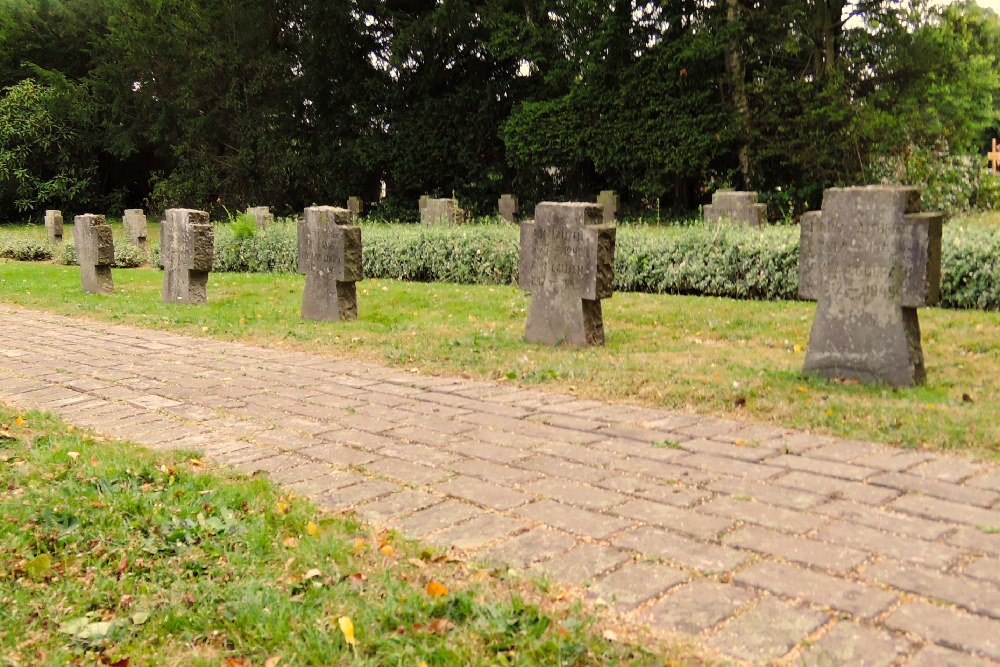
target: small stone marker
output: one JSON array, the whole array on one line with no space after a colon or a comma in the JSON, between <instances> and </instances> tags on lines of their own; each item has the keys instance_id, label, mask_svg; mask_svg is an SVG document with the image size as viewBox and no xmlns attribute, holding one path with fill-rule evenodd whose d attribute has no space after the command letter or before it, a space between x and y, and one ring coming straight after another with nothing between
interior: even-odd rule
<instances>
[{"instance_id":1,"label":"small stone marker","mask_svg":"<svg viewBox=\"0 0 1000 667\"><path fill-rule=\"evenodd\" d=\"M514 195L509 194L505 194L500 197L498 204L499 214L502 219L509 223L517 223L518 201Z\"/></svg>"},{"instance_id":2,"label":"small stone marker","mask_svg":"<svg viewBox=\"0 0 1000 667\"><path fill-rule=\"evenodd\" d=\"M918 189L900 186L871 186L826 189L821 212L809 212L802 217L799 268L799 296L819 301L805 359L804 372L830 378L846 378L903 386L923 383L926 377L916 308L934 304L939 298L942 222L941 213L919 213L920 197Z\"/></svg>"},{"instance_id":3,"label":"small stone marker","mask_svg":"<svg viewBox=\"0 0 1000 667\"><path fill-rule=\"evenodd\" d=\"M457 199L451 198L436 199L425 196L420 199L421 224L434 225L459 225L465 223L465 211L459 207Z\"/></svg>"},{"instance_id":4,"label":"small stone marker","mask_svg":"<svg viewBox=\"0 0 1000 667\"><path fill-rule=\"evenodd\" d=\"M757 193L749 191L736 191L728 189L721 189L713 194L712 204L704 207L703 219L706 224L718 224L727 222L742 226L758 227L763 225L767 222L766 204L757 203Z\"/></svg>"},{"instance_id":5,"label":"small stone marker","mask_svg":"<svg viewBox=\"0 0 1000 667\"><path fill-rule=\"evenodd\" d=\"M521 222L520 240L519 287L532 293L524 338L529 342L555 345L564 342L574 345L604 345L604 334L601 299L612 297L614 275L615 227L602 224L604 212L600 204L543 202L536 206L534 222Z\"/></svg>"},{"instance_id":6,"label":"small stone marker","mask_svg":"<svg viewBox=\"0 0 1000 667\"><path fill-rule=\"evenodd\" d=\"M997 139L993 137L992 142L992 149L987 155L988 159L990 160L992 173L997 174L1000 167L1000 150L998 150Z\"/></svg>"},{"instance_id":7,"label":"small stone marker","mask_svg":"<svg viewBox=\"0 0 1000 667\"><path fill-rule=\"evenodd\" d=\"M210 224L208 212L190 209L167 209L161 229L161 259L165 272L161 299L166 303L178 303L200 304L207 302L207 285L208 275L212 268L214 247L214 227Z\"/></svg>"},{"instance_id":8,"label":"small stone marker","mask_svg":"<svg viewBox=\"0 0 1000 667\"><path fill-rule=\"evenodd\" d=\"M351 212L355 219L361 216L363 212L363 202L360 197L350 196L347 201L347 207Z\"/></svg>"},{"instance_id":9,"label":"small stone marker","mask_svg":"<svg viewBox=\"0 0 1000 667\"><path fill-rule=\"evenodd\" d=\"M619 211L619 197L616 191L612 190L601 191L597 199L597 203L603 207L603 222L606 224L611 224L617 219L617 215Z\"/></svg>"},{"instance_id":10,"label":"small stone marker","mask_svg":"<svg viewBox=\"0 0 1000 667\"><path fill-rule=\"evenodd\" d=\"M114 263L114 250L112 230L104 215L86 214L75 216L73 233L78 263L81 269L82 287L86 293L109 294L114 292L114 285L111 269Z\"/></svg>"},{"instance_id":11,"label":"small stone marker","mask_svg":"<svg viewBox=\"0 0 1000 667\"><path fill-rule=\"evenodd\" d=\"M355 282L363 280L361 228L352 225L353 213L347 209L325 206L317 206L304 209L304 218L298 222L298 271L306 275L306 280L301 312L302 319L325 321L356 320L358 313Z\"/></svg>"},{"instance_id":12,"label":"small stone marker","mask_svg":"<svg viewBox=\"0 0 1000 667\"><path fill-rule=\"evenodd\" d=\"M61 211L57 210L46 210L45 215L45 224L47 235L48 243L61 243L63 240L63 217Z\"/></svg>"},{"instance_id":13,"label":"small stone marker","mask_svg":"<svg viewBox=\"0 0 1000 667\"><path fill-rule=\"evenodd\" d=\"M147 236L148 230L147 219L143 209L127 209L124 211L123 222L127 236L132 243L144 249L147 249Z\"/></svg>"},{"instance_id":14,"label":"small stone marker","mask_svg":"<svg viewBox=\"0 0 1000 667\"><path fill-rule=\"evenodd\" d=\"M275 219L273 213L270 211L268 206L258 206L256 207L250 207L247 212L255 218L257 229L262 230L273 224Z\"/></svg>"}]
</instances>

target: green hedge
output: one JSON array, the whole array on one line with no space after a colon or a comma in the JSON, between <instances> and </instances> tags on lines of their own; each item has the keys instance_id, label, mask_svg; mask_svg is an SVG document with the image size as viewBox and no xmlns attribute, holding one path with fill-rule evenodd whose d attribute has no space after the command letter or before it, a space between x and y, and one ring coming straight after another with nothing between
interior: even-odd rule
<instances>
[{"instance_id":1,"label":"green hedge","mask_svg":"<svg viewBox=\"0 0 1000 667\"><path fill-rule=\"evenodd\" d=\"M115 256L114 268L135 268L146 264L149 259L149 253L142 248L132 243L126 238L115 240L114 246ZM62 245L62 263L69 265L77 264L77 256L74 242L68 241Z\"/></svg>"},{"instance_id":2,"label":"green hedge","mask_svg":"<svg viewBox=\"0 0 1000 667\"><path fill-rule=\"evenodd\" d=\"M53 259L53 249L47 242L31 239L14 237L12 238L0 238L0 258L12 259L22 261L41 261Z\"/></svg>"}]
</instances>

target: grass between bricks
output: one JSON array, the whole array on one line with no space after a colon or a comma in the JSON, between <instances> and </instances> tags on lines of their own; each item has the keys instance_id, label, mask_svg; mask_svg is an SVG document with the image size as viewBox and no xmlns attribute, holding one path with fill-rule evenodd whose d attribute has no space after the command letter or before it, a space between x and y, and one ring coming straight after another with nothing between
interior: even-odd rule
<instances>
[{"instance_id":1,"label":"grass between bricks","mask_svg":"<svg viewBox=\"0 0 1000 667\"><path fill-rule=\"evenodd\" d=\"M60 421L41 413L17 414L0 406L0 652L0 663L11 665L206 665L236 667L287 665L630 664L701 663L690 648L658 654L601 636L605 629L576 602L556 602L544 595L543 588L506 571L479 570L387 534L374 535L349 518L321 514L309 501L284 495L263 477L247 478L203 469L191 453L152 453L133 446L69 431ZM343 626L343 617L351 620L353 635Z\"/></svg>"},{"instance_id":2,"label":"grass between bricks","mask_svg":"<svg viewBox=\"0 0 1000 667\"><path fill-rule=\"evenodd\" d=\"M545 347L522 341L529 298L515 288L368 280L358 284L359 319L353 322L321 323L304 321L299 318L304 277L295 275L211 274L208 304L194 307L161 303L162 272L149 269L115 270L116 294L107 296L82 294L78 267L11 261L1 265L0 302L118 323L377 362L432 373L445 373L517 383L591 398L648 405L900 445L958 451L994 458L1000 456L1000 408L994 398L1000 391L1000 313L921 308L920 316L928 383L923 387L896 389L807 378L801 372L816 304L811 303L740 301L707 297L618 294L603 303L607 345L601 348Z\"/></svg>"}]
</instances>

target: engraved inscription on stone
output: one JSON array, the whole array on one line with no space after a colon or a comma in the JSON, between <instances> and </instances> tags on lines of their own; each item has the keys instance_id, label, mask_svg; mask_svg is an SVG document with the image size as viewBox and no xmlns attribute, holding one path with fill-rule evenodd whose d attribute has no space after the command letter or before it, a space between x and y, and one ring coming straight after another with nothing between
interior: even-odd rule
<instances>
[{"instance_id":1,"label":"engraved inscription on stone","mask_svg":"<svg viewBox=\"0 0 1000 667\"><path fill-rule=\"evenodd\" d=\"M214 242L214 230L207 212L193 209L167 209L161 229L161 259L164 269L162 300L166 303L178 303L199 304L207 302L207 280L213 264Z\"/></svg>"},{"instance_id":2,"label":"engraved inscription on stone","mask_svg":"<svg viewBox=\"0 0 1000 667\"><path fill-rule=\"evenodd\" d=\"M131 243L145 249L147 248L147 240L148 226L146 217L143 209L125 209L123 217L123 225L125 228L126 234Z\"/></svg>"},{"instance_id":3,"label":"engraved inscription on stone","mask_svg":"<svg viewBox=\"0 0 1000 667\"><path fill-rule=\"evenodd\" d=\"M87 293L109 294L114 292L114 285L111 269L114 263L114 250L112 230L104 215L87 214L75 216L73 233L78 263L81 270L82 288Z\"/></svg>"},{"instance_id":4,"label":"engraved inscription on stone","mask_svg":"<svg viewBox=\"0 0 1000 667\"><path fill-rule=\"evenodd\" d=\"M298 271L306 275L301 314L303 319L326 321L352 320L357 318L358 313L355 283L363 279L361 229L351 224L355 215L348 209L325 206L305 208L303 219L298 222Z\"/></svg>"},{"instance_id":5,"label":"engraved inscription on stone","mask_svg":"<svg viewBox=\"0 0 1000 667\"><path fill-rule=\"evenodd\" d=\"M619 210L619 196L617 192L613 190L606 190L601 191L597 199L597 203L603 207L603 223L610 224L616 220Z\"/></svg>"},{"instance_id":6,"label":"engraved inscription on stone","mask_svg":"<svg viewBox=\"0 0 1000 667\"><path fill-rule=\"evenodd\" d=\"M47 235L48 243L61 243L63 240L63 217L61 211L57 210L46 210L45 215L45 224Z\"/></svg>"},{"instance_id":7,"label":"engraved inscription on stone","mask_svg":"<svg viewBox=\"0 0 1000 667\"><path fill-rule=\"evenodd\" d=\"M517 223L518 201L514 195L509 194L505 194L500 197L498 204L499 214L502 219L509 223Z\"/></svg>"},{"instance_id":8,"label":"engraved inscription on stone","mask_svg":"<svg viewBox=\"0 0 1000 667\"><path fill-rule=\"evenodd\" d=\"M830 188L824 194L822 211L806 213L801 221L799 296L818 301L804 366L804 372L830 378L846 378L903 386L923 383L926 377L916 308L935 303L939 297L942 218L941 214L919 212L919 191L914 188L889 186Z\"/></svg>"},{"instance_id":9,"label":"engraved inscription on stone","mask_svg":"<svg viewBox=\"0 0 1000 667\"><path fill-rule=\"evenodd\" d=\"M459 207L457 200L452 198L438 199L422 196L420 200L420 207L421 223L431 225L459 225L465 223L465 211Z\"/></svg>"},{"instance_id":10,"label":"engraved inscription on stone","mask_svg":"<svg viewBox=\"0 0 1000 667\"><path fill-rule=\"evenodd\" d=\"M521 223L520 238L519 286L532 294L524 338L529 342L546 344L601 345L605 342L601 301L613 294L615 227L602 224L604 212L600 204L542 202L536 207L534 221Z\"/></svg>"},{"instance_id":11,"label":"engraved inscription on stone","mask_svg":"<svg viewBox=\"0 0 1000 667\"><path fill-rule=\"evenodd\" d=\"M705 206L703 218L706 224L732 224L740 226L747 226L758 227L766 223L766 205L757 203L757 192L752 192L723 189L713 193L712 204Z\"/></svg>"}]
</instances>

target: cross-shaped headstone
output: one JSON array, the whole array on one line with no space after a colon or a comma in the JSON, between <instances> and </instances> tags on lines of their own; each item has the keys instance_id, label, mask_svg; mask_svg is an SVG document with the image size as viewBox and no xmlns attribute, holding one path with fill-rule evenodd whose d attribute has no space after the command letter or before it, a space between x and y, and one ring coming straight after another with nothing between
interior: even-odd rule
<instances>
[{"instance_id":1,"label":"cross-shaped headstone","mask_svg":"<svg viewBox=\"0 0 1000 667\"><path fill-rule=\"evenodd\" d=\"M123 222L127 236L132 243L144 249L147 247L147 237L148 229L147 220L143 209L127 209L124 211Z\"/></svg>"},{"instance_id":2,"label":"cross-shaped headstone","mask_svg":"<svg viewBox=\"0 0 1000 667\"><path fill-rule=\"evenodd\" d=\"M262 230L274 223L274 216L268 206L249 207L247 212L255 218L257 229Z\"/></svg>"},{"instance_id":3,"label":"cross-shaped headstone","mask_svg":"<svg viewBox=\"0 0 1000 667\"><path fill-rule=\"evenodd\" d=\"M617 215L619 211L619 197L616 191L612 190L601 191L597 199L597 203L603 207L603 222L606 224L611 224L617 219Z\"/></svg>"},{"instance_id":4,"label":"cross-shaped headstone","mask_svg":"<svg viewBox=\"0 0 1000 667\"><path fill-rule=\"evenodd\" d=\"M742 226L758 227L766 223L766 205L757 203L757 192L737 191L722 188L713 194L712 204L704 206L703 217L706 224L716 224L727 222Z\"/></svg>"},{"instance_id":5,"label":"cross-shaped headstone","mask_svg":"<svg viewBox=\"0 0 1000 667\"><path fill-rule=\"evenodd\" d=\"M451 198L443 198L437 199L424 196L420 200L421 223L432 225L460 225L465 223L465 211L459 207L457 199Z\"/></svg>"},{"instance_id":6,"label":"cross-shaped headstone","mask_svg":"<svg viewBox=\"0 0 1000 667\"><path fill-rule=\"evenodd\" d=\"M1000 168L1000 150L998 150L997 139L993 137L992 142L992 148L987 156L991 164L992 173L996 174Z\"/></svg>"},{"instance_id":7,"label":"cross-shaped headstone","mask_svg":"<svg viewBox=\"0 0 1000 667\"><path fill-rule=\"evenodd\" d=\"M615 227L602 224L604 212L600 204L543 202L536 206L534 222L521 222L520 238L519 288L532 293L525 334L527 342L547 344L604 345L604 335L601 299L613 296Z\"/></svg>"},{"instance_id":8,"label":"cross-shaped headstone","mask_svg":"<svg viewBox=\"0 0 1000 667\"><path fill-rule=\"evenodd\" d=\"M916 308L933 304L939 298L942 214L920 212L919 189L897 186L872 186L827 189L824 194L822 212L809 212L802 218L799 269L799 295L818 302L803 371L824 377L845 378L903 386L923 383L926 377Z\"/></svg>"},{"instance_id":9,"label":"cross-shaped headstone","mask_svg":"<svg viewBox=\"0 0 1000 667\"><path fill-rule=\"evenodd\" d=\"M111 269L114 263L114 250L112 230L104 215L86 214L75 216L73 233L78 263L81 269L82 288L87 293L109 294L114 292L114 284Z\"/></svg>"},{"instance_id":10,"label":"cross-shaped headstone","mask_svg":"<svg viewBox=\"0 0 1000 667\"><path fill-rule=\"evenodd\" d=\"M298 271L306 275L301 314L303 319L326 321L352 320L357 318L358 311L355 282L363 280L361 228L352 225L353 215L351 210L327 206L306 207L303 218L298 222Z\"/></svg>"},{"instance_id":11,"label":"cross-shaped headstone","mask_svg":"<svg viewBox=\"0 0 1000 667\"><path fill-rule=\"evenodd\" d=\"M347 207L351 212L355 219L355 220L361 216L363 212L363 202L360 197L352 196L347 199Z\"/></svg>"},{"instance_id":12,"label":"cross-shaped headstone","mask_svg":"<svg viewBox=\"0 0 1000 667\"><path fill-rule=\"evenodd\" d=\"M509 223L517 223L518 201L514 195L508 194L503 194L498 201L499 214L502 219Z\"/></svg>"},{"instance_id":13,"label":"cross-shaped headstone","mask_svg":"<svg viewBox=\"0 0 1000 667\"><path fill-rule=\"evenodd\" d=\"M214 227L210 224L208 212L190 209L167 209L161 229L161 259L165 272L161 299L166 303L178 303L200 304L207 302L207 280L213 264L214 240Z\"/></svg>"},{"instance_id":14,"label":"cross-shaped headstone","mask_svg":"<svg viewBox=\"0 0 1000 667\"><path fill-rule=\"evenodd\" d=\"M61 211L57 210L46 210L45 215L45 224L47 235L48 243L61 243L63 239L63 217Z\"/></svg>"}]
</instances>

